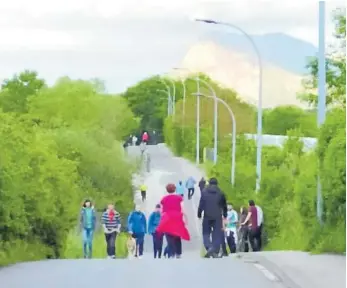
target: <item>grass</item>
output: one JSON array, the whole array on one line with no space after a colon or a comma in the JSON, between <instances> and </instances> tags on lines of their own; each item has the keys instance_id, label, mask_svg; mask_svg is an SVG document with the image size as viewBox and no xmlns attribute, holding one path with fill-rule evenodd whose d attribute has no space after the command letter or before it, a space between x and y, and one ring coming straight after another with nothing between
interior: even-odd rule
<instances>
[{"instance_id":1,"label":"grass","mask_svg":"<svg viewBox=\"0 0 347 288\"><path fill-rule=\"evenodd\" d=\"M75 232L71 232L67 240L66 247L62 256L62 258L67 259L74 259L83 258L83 252L82 239L81 235L80 235ZM105 237L103 233L99 232L94 235L93 244L93 258L106 258L107 254L106 253L106 246ZM116 245L116 250L117 258L126 258L128 253L126 244L127 238L127 234L121 233L117 236Z\"/></svg>"},{"instance_id":2,"label":"grass","mask_svg":"<svg viewBox=\"0 0 347 288\"><path fill-rule=\"evenodd\" d=\"M47 247L46 247L40 243L29 243L19 240L8 242L0 242L0 267L2 267L21 262L31 261L35 261L44 259L53 252Z\"/></svg>"}]
</instances>

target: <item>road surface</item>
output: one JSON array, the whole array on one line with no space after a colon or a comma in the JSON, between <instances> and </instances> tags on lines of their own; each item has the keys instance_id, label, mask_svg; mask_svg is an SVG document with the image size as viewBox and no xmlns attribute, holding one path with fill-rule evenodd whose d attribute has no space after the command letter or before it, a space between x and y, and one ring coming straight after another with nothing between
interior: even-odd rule
<instances>
[{"instance_id":1,"label":"road surface","mask_svg":"<svg viewBox=\"0 0 347 288\"><path fill-rule=\"evenodd\" d=\"M345 287L345 257L337 256L315 257L304 253L288 252L265 252L236 255L220 259L204 259L199 257L201 242L198 223L196 219L196 208L199 196L198 191L192 201L185 201L185 210L189 218L189 229L192 235L192 241L184 244L184 254L182 259L169 259L153 260L151 253L151 239L147 239L145 248L147 252L144 258L140 260L118 260L96 259L64 260L50 260L17 264L0 270L0 287L9 288L57 288L132 287L151 288L161 286L167 288L208 288L212 287L225 288L235 287L240 288L248 288L252 287L263 288L325 288L331 286L338 288ZM194 165L183 159L174 157L164 145L148 146L148 151L151 155L151 172L134 177L135 184L145 181L149 189L147 201L143 206L144 211L149 214L155 205L165 193L165 185L169 182L176 182L191 175L198 180L202 174ZM138 153L137 146L129 149L131 155ZM134 200L141 204L138 192Z\"/></svg>"}]
</instances>

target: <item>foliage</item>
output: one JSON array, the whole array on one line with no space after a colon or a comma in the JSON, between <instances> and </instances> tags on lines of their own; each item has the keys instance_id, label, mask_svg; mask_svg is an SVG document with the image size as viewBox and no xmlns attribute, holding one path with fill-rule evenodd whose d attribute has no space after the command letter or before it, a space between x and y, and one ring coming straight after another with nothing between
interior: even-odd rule
<instances>
[{"instance_id":1,"label":"foliage","mask_svg":"<svg viewBox=\"0 0 347 288\"><path fill-rule=\"evenodd\" d=\"M141 118L141 130L149 130L153 129L160 132L164 130L165 119L168 114L168 108L167 95L163 92L166 88L158 76L147 79L128 89L122 96L127 99L130 107L135 115ZM185 89L186 101L183 101L184 90L181 82L174 79L164 80L169 86L172 92L170 81L174 83L176 92L175 116L172 119L177 125L191 127L195 124L196 114L196 97L191 94L195 93L197 88L195 77L191 76L183 80ZM215 91L218 97L225 100L232 109L236 117L238 125L238 131L254 132L255 128L254 116L255 112L253 107L243 102L239 99L234 91L220 87L217 83L215 83L205 75L201 74L199 78L209 83ZM211 131L210 119L213 119L214 108L213 100L202 97L200 103L201 128ZM218 103L219 115L218 123L220 136L226 133L230 133L231 121L227 109L222 105ZM199 91L207 95L211 95L211 91L201 82ZM185 136L192 133L191 129L187 128ZM172 132L165 129L164 134L165 137ZM209 139L213 136L206 135Z\"/></svg>"},{"instance_id":2,"label":"foliage","mask_svg":"<svg viewBox=\"0 0 347 288\"><path fill-rule=\"evenodd\" d=\"M74 259L83 258L80 256L84 254L82 254L81 237L78 233L70 232L69 236L68 236L66 248L62 254L62 258L69 259ZM98 232L94 235L93 242L93 258L99 259L106 258L107 255L106 250L106 246L105 237L103 233ZM116 242L116 250L117 258L125 258L128 256L127 245L126 245L128 237L125 233L121 233L117 235Z\"/></svg>"},{"instance_id":3,"label":"foliage","mask_svg":"<svg viewBox=\"0 0 347 288\"><path fill-rule=\"evenodd\" d=\"M327 55L326 62L327 97L326 99L327 105L337 106L341 106L345 107L346 103L346 56L345 52L346 38L346 9L337 9L333 18L335 26L335 38L337 43L338 43L331 53ZM309 59L307 66L308 72L308 76L303 82L306 92L298 97L312 106L317 106L318 100L317 94L318 82L318 58L314 57Z\"/></svg>"},{"instance_id":4,"label":"foliage","mask_svg":"<svg viewBox=\"0 0 347 288\"><path fill-rule=\"evenodd\" d=\"M263 134L280 135L285 135L291 130L300 130L304 136L309 137L317 137L317 132L316 117L315 113L309 111L305 111L299 107L293 106L280 106L275 108L264 111L263 118Z\"/></svg>"},{"instance_id":5,"label":"foliage","mask_svg":"<svg viewBox=\"0 0 347 288\"><path fill-rule=\"evenodd\" d=\"M59 258L66 252L70 230L76 226L82 198L92 198L97 208L102 209L108 203L113 202L121 214L125 215L132 207L133 199L131 181L133 166L126 161L120 140L138 126L137 122L123 98L110 95L100 94L103 90L100 81L75 81L65 77L60 79L51 87L46 87L35 72L26 71L4 82L0 95L0 246L0 264L6 264L18 261L47 258Z\"/></svg>"}]
</instances>

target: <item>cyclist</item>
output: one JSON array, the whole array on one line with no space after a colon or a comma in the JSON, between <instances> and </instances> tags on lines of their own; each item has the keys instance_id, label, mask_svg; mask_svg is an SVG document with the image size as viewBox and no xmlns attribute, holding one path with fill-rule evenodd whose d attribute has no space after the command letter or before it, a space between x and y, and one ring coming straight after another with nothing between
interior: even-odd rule
<instances>
[{"instance_id":1,"label":"cyclist","mask_svg":"<svg viewBox=\"0 0 347 288\"><path fill-rule=\"evenodd\" d=\"M142 201L143 202L146 200L146 196L147 186L144 184L143 183L140 187L140 189Z\"/></svg>"}]
</instances>

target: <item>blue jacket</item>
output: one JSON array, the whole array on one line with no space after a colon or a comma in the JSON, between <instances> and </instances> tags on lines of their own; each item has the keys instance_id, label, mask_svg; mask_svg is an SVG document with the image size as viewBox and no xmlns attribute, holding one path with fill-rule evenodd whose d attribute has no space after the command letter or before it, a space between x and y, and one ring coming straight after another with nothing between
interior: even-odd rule
<instances>
[{"instance_id":1,"label":"blue jacket","mask_svg":"<svg viewBox=\"0 0 347 288\"><path fill-rule=\"evenodd\" d=\"M144 213L139 211L134 211L129 215L128 220L128 231L137 234L143 234L147 233L147 224L146 217Z\"/></svg>"},{"instance_id":2,"label":"blue jacket","mask_svg":"<svg viewBox=\"0 0 347 288\"><path fill-rule=\"evenodd\" d=\"M183 184L179 184L179 182L176 187L176 193L180 195L184 195L185 187L184 188Z\"/></svg>"},{"instance_id":3,"label":"blue jacket","mask_svg":"<svg viewBox=\"0 0 347 288\"><path fill-rule=\"evenodd\" d=\"M148 225L148 233L151 234L155 233L157 227L158 227L161 217L161 216L160 212L152 212L149 218Z\"/></svg>"},{"instance_id":4,"label":"blue jacket","mask_svg":"<svg viewBox=\"0 0 347 288\"><path fill-rule=\"evenodd\" d=\"M80 219L81 227L85 229L95 229L96 218L96 214L94 208L90 207L90 208L84 208L84 206L81 210L80 215ZM91 223L88 223L87 214L87 209L91 212ZM89 227L90 226L92 227Z\"/></svg>"},{"instance_id":5,"label":"blue jacket","mask_svg":"<svg viewBox=\"0 0 347 288\"><path fill-rule=\"evenodd\" d=\"M196 181L193 177L189 177L187 181L186 182L186 188L194 188L195 183L196 185Z\"/></svg>"}]
</instances>

